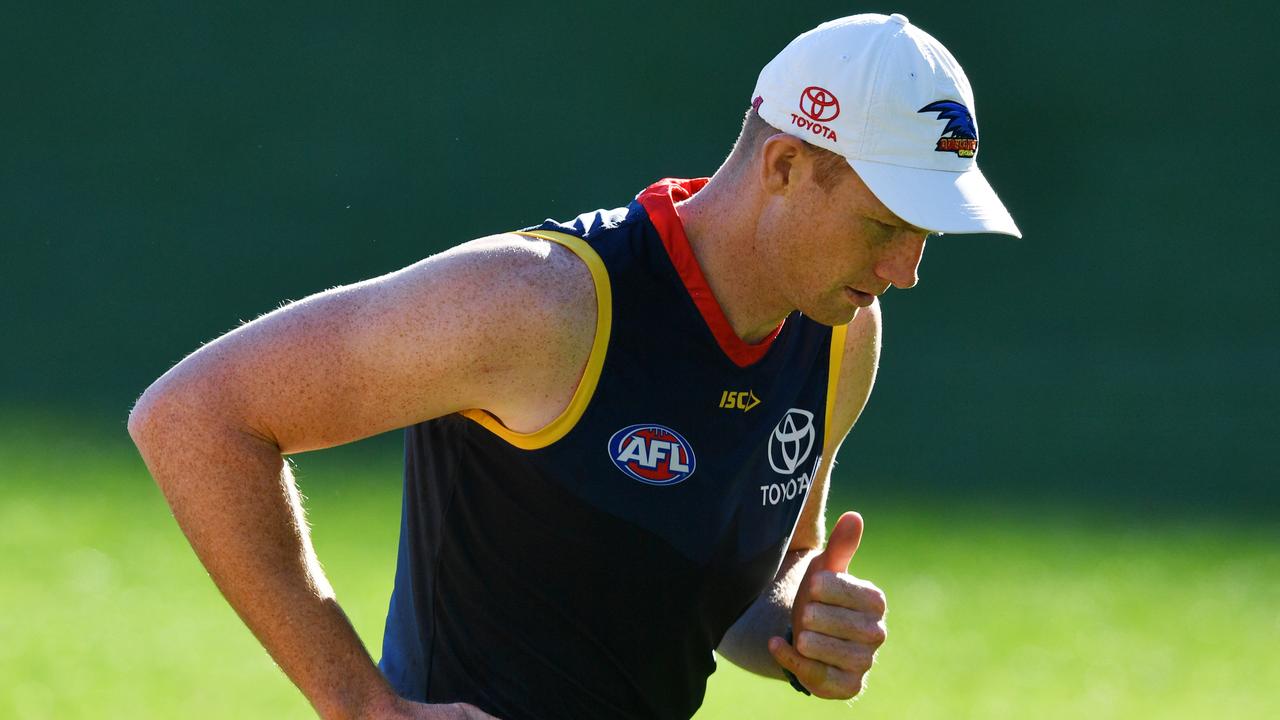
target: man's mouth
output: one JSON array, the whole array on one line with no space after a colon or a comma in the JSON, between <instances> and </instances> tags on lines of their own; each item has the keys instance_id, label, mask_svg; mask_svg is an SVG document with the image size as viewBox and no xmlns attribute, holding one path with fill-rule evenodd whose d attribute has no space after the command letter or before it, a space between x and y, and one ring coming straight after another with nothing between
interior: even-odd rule
<instances>
[{"instance_id":1,"label":"man's mouth","mask_svg":"<svg viewBox=\"0 0 1280 720\"><path fill-rule=\"evenodd\" d=\"M875 300L875 295L858 290L850 286L845 286L845 293L852 303L860 307L869 307Z\"/></svg>"}]
</instances>

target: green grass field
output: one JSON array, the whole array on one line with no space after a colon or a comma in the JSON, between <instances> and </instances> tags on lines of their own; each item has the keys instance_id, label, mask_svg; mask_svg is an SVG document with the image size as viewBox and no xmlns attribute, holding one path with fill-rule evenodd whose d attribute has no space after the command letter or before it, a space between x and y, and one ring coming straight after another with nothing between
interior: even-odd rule
<instances>
[{"instance_id":1,"label":"green grass field","mask_svg":"<svg viewBox=\"0 0 1280 720\"><path fill-rule=\"evenodd\" d=\"M1272 718L1280 715L1280 525L1240 521L1151 518L1081 505L1051 509L979 502L919 503L855 498L841 478L832 508L857 507L867 518L866 536L851 571L875 581L888 593L890 635L862 698L851 704L802 698L781 683L755 679L721 661L699 718ZM122 433L87 441L10 421L0 433L0 718L313 718L309 707L222 600L193 555ZM376 657L392 577L400 498L398 456L347 450L298 458L317 548L343 604Z\"/></svg>"}]
</instances>

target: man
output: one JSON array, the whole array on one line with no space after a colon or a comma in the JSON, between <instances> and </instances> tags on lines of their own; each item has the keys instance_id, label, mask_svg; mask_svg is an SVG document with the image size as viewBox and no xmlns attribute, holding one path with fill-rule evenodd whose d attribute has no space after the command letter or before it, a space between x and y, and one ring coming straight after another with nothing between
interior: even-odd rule
<instances>
[{"instance_id":1,"label":"man","mask_svg":"<svg viewBox=\"0 0 1280 720\"><path fill-rule=\"evenodd\" d=\"M824 504L833 456L871 392L879 350L879 295L891 286L911 288L929 232L1019 232L975 165L977 134L969 83L947 50L901 16L860 15L827 23L797 38L761 72L742 134L728 159L710 180L660 180L625 208L473 241L392 274L306 298L235 330L183 360L145 392L130 418L130 431L194 548L233 607L323 718L687 717L698 709L716 650L737 664L823 698L856 695L885 635L883 594L846 571L862 533L857 513L842 515L823 552ZM405 505L397 575L381 663L375 666L338 605L313 553L298 495L282 455L340 444L407 426Z\"/></svg>"}]
</instances>

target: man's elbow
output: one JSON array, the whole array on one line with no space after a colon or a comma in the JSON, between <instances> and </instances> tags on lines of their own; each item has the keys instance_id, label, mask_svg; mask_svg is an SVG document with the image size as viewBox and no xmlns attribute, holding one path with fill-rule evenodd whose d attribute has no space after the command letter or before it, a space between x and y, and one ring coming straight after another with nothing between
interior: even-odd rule
<instances>
[{"instance_id":1,"label":"man's elbow","mask_svg":"<svg viewBox=\"0 0 1280 720\"><path fill-rule=\"evenodd\" d=\"M172 396L161 387L158 381L147 388L137 400L129 413L127 421L127 429L130 437L145 461L162 441L162 436L166 425L172 426L172 423L167 423L164 418L173 412L172 407L174 403Z\"/></svg>"},{"instance_id":2,"label":"man's elbow","mask_svg":"<svg viewBox=\"0 0 1280 720\"><path fill-rule=\"evenodd\" d=\"M168 381L163 376L145 390L135 403L128 416L127 429L133 442L148 465L168 448L183 442L182 435L198 432L200 418L196 410L201 404L189 387L184 389L182 384Z\"/></svg>"},{"instance_id":3,"label":"man's elbow","mask_svg":"<svg viewBox=\"0 0 1280 720\"><path fill-rule=\"evenodd\" d=\"M280 455L279 445L271 435L248 424L244 417L244 407L231 402L225 389L203 378L190 379L169 374L155 381L136 401L127 418L127 431L154 476L156 470L169 465L172 458L189 455L194 448L200 456L227 452L258 451Z\"/></svg>"},{"instance_id":4,"label":"man's elbow","mask_svg":"<svg viewBox=\"0 0 1280 720\"><path fill-rule=\"evenodd\" d=\"M134 444L141 449L153 425L153 421L155 400L153 391L155 386L153 385L146 390L135 402L128 415L127 422L127 430Z\"/></svg>"}]
</instances>

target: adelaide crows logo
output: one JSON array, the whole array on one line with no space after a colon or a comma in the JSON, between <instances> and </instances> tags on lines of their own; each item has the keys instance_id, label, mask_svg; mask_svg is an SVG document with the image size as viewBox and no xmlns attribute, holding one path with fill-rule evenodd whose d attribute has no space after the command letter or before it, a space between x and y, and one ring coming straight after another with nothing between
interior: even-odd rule
<instances>
[{"instance_id":1,"label":"adelaide crows logo","mask_svg":"<svg viewBox=\"0 0 1280 720\"><path fill-rule=\"evenodd\" d=\"M978 145L977 129L971 114L967 107L958 101L940 100L927 105L916 112L936 112L939 119L944 119L948 121L936 146L935 150L939 152L954 152L958 157L971 158L975 156Z\"/></svg>"},{"instance_id":2,"label":"adelaide crows logo","mask_svg":"<svg viewBox=\"0 0 1280 720\"><path fill-rule=\"evenodd\" d=\"M696 462L691 444L677 432L665 426L653 424L639 424L626 427L616 432L609 440L608 449L611 460L619 470L634 479L646 484L663 486L674 485L683 481L694 473Z\"/></svg>"}]
</instances>

